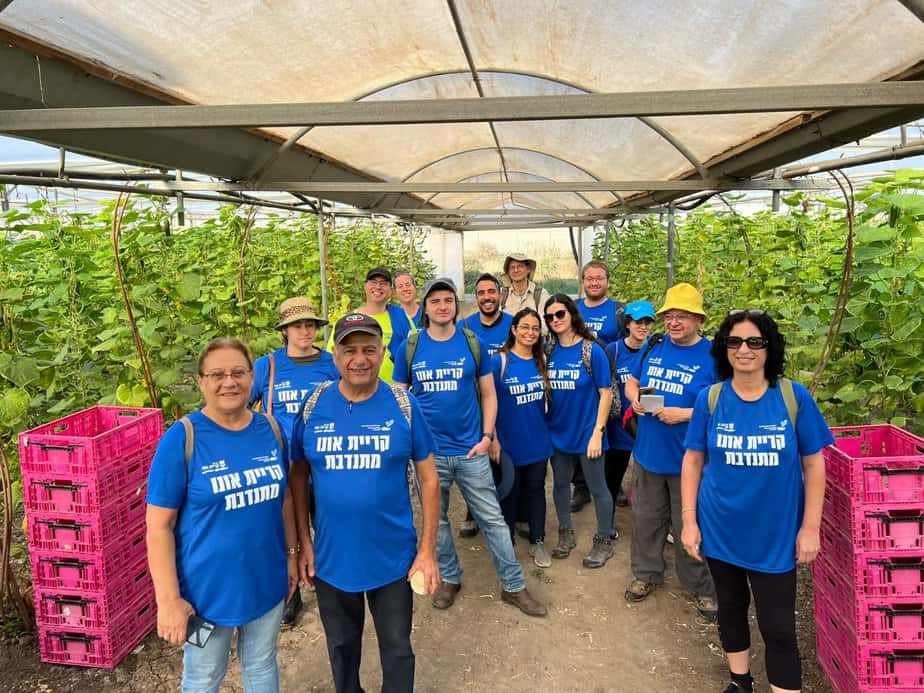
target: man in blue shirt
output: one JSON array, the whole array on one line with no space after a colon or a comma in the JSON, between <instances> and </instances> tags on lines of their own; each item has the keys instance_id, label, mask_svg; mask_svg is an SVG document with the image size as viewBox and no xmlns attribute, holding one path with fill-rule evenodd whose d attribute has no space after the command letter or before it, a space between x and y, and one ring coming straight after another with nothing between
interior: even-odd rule
<instances>
[{"instance_id":1,"label":"man in blue shirt","mask_svg":"<svg viewBox=\"0 0 924 693\"><path fill-rule=\"evenodd\" d=\"M439 482L433 463L433 440L422 411L414 397L378 379L385 355L381 326L373 317L353 312L338 320L334 332L334 362L341 378L316 390L308 399L294 426L292 446L292 474L299 545L299 572L303 581L315 584L320 615L326 638L335 687L338 693L361 691L359 672L365 607L368 601L378 637L384 690L409 692L413 691L415 660L410 640L413 602L410 585L422 593L432 594L440 584L435 554L436 533L439 520ZM408 460L413 461L420 488L422 511L422 539L417 542L407 479ZM315 495L314 542L308 531L306 490L309 467Z\"/></svg>"},{"instance_id":2,"label":"man in blue shirt","mask_svg":"<svg viewBox=\"0 0 924 693\"><path fill-rule=\"evenodd\" d=\"M449 609L461 587L461 569L453 542L448 517L449 494L454 480L483 533L502 586L501 600L512 604L528 615L542 616L547 613L545 607L532 597L526 588L524 575L514 553L511 535L502 515L488 459L488 451L494 436L497 402L490 360L483 343L469 344L469 337L456 327L459 308L455 285L450 279L440 278L428 282L423 291L423 332L402 347L404 358L397 359L394 375L396 384L408 387L414 393L433 432L436 452L435 457L441 496L437 551L441 581L433 600L435 608Z\"/></svg>"},{"instance_id":3,"label":"man in blue shirt","mask_svg":"<svg viewBox=\"0 0 924 693\"><path fill-rule=\"evenodd\" d=\"M495 276L489 273L484 273L475 282L475 297L478 310L463 320L463 326L475 333L487 348L487 353L490 357L497 353L507 340L513 320L513 316L500 310L501 283ZM467 509L466 516L459 529L459 537L474 537L478 532L478 526L471 514Z\"/></svg>"}]
</instances>

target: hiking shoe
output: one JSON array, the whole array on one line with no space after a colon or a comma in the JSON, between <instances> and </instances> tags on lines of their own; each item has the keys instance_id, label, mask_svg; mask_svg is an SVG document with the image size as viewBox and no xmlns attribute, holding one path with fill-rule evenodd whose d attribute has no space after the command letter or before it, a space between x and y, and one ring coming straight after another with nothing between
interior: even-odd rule
<instances>
[{"instance_id":1,"label":"hiking shoe","mask_svg":"<svg viewBox=\"0 0 924 693\"><path fill-rule=\"evenodd\" d=\"M590 502L591 498L588 489L584 487L575 487L573 492L570 509L572 513L578 512Z\"/></svg>"},{"instance_id":2,"label":"hiking shoe","mask_svg":"<svg viewBox=\"0 0 924 693\"><path fill-rule=\"evenodd\" d=\"M457 594L461 588L461 584L457 584L441 581L439 586L432 597L432 604L435 608L442 609L448 609L453 605Z\"/></svg>"},{"instance_id":3,"label":"hiking shoe","mask_svg":"<svg viewBox=\"0 0 924 693\"><path fill-rule=\"evenodd\" d=\"M475 520L465 520L460 524L460 528L458 533L461 538L470 538L476 536L479 532L479 528Z\"/></svg>"},{"instance_id":4,"label":"hiking shoe","mask_svg":"<svg viewBox=\"0 0 924 693\"><path fill-rule=\"evenodd\" d=\"M715 599L709 596L697 596L693 598L693 603L701 615L708 620L713 622L717 620L717 605Z\"/></svg>"},{"instance_id":5,"label":"hiking shoe","mask_svg":"<svg viewBox=\"0 0 924 693\"><path fill-rule=\"evenodd\" d=\"M666 536L666 543L674 545L674 538L673 533L669 531Z\"/></svg>"},{"instance_id":6,"label":"hiking shoe","mask_svg":"<svg viewBox=\"0 0 924 693\"><path fill-rule=\"evenodd\" d=\"M627 507L630 505L628 496L621 488L616 495L615 502L616 507Z\"/></svg>"},{"instance_id":7,"label":"hiking shoe","mask_svg":"<svg viewBox=\"0 0 924 693\"><path fill-rule=\"evenodd\" d=\"M551 554L553 558L562 559L567 558L570 554L571 550L576 546L575 536L572 528L559 528L558 533L558 543L552 551Z\"/></svg>"},{"instance_id":8,"label":"hiking shoe","mask_svg":"<svg viewBox=\"0 0 924 693\"><path fill-rule=\"evenodd\" d=\"M520 609L524 614L532 616L545 616L548 610L530 594L526 588L514 592L502 591L501 595L502 601L513 605Z\"/></svg>"},{"instance_id":9,"label":"hiking shoe","mask_svg":"<svg viewBox=\"0 0 924 693\"><path fill-rule=\"evenodd\" d=\"M526 522L516 522L515 525L516 534L522 538L526 539L530 539L529 532L529 524Z\"/></svg>"},{"instance_id":10,"label":"hiking shoe","mask_svg":"<svg viewBox=\"0 0 924 693\"><path fill-rule=\"evenodd\" d=\"M533 544L530 544L528 552L531 557L533 557L534 562L538 567L545 568L551 567L552 562L551 557L542 540Z\"/></svg>"},{"instance_id":11,"label":"hiking shoe","mask_svg":"<svg viewBox=\"0 0 924 693\"><path fill-rule=\"evenodd\" d=\"M724 689L723 693L753 693L753 688L746 688L738 683L734 681L729 683L728 687Z\"/></svg>"},{"instance_id":12,"label":"hiking shoe","mask_svg":"<svg viewBox=\"0 0 924 693\"><path fill-rule=\"evenodd\" d=\"M591 551L583 560L583 566L587 568L598 568L603 567L608 560L613 556L614 552L613 542L611 538L603 535L595 535Z\"/></svg>"},{"instance_id":13,"label":"hiking shoe","mask_svg":"<svg viewBox=\"0 0 924 693\"><path fill-rule=\"evenodd\" d=\"M634 578L625 592L624 597L627 602L636 603L644 600L658 585L642 581Z\"/></svg>"},{"instance_id":14,"label":"hiking shoe","mask_svg":"<svg viewBox=\"0 0 924 693\"><path fill-rule=\"evenodd\" d=\"M292 626L302 609L303 605L300 590L298 587L290 598L285 604L281 620L281 626Z\"/></svg>"}]
</instances>

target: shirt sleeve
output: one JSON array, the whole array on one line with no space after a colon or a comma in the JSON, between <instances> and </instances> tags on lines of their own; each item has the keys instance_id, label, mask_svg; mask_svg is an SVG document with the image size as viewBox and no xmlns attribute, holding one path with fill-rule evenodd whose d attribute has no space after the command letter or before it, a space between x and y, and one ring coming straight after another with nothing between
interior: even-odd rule
<instances>
[{"instance_id":1,"label":"shirt sleeve","mask_svg":"<svg viewBox=\"0 0 924 693\"><path fill-rule=\"evenodd\" d=\"M431 430L416 400L412 394L409 394L411 407L411 414L412 458L415 463L421 462L434 452L434 445Z\"/></svg>"},{"instance_id":2,"label":"shirt sleeve","mask_svg":"<svg viewBox=\"0 0 924 693\"><path fill-rule=\"evenodd\" d=\"M609 360L605 351L598 344L594 343L591 350L591 367L594 377L594 382L597 389L610 388L612 381Z\"/></svg>"},{"instance_id":3,"label":"shirt sleeve","mask_svg":"<svg viewBox=\"0 0 924 693\"><path fill-rule=\"evenodd\" d=\"M408 367L407 360L404 356L407 352L408 339L405 339L398 349L398 353L401 357L394 360L393 382L409 385L412 385Z\"/></svg>"},{"instance_id":4,"label":"shirt sleeve","mask_svg":"<svg viewBox=\"0 0 924 693\"><path fill-rule=\"evenodd\" d=\"M175 422L162 437L157 447L149 473L146 503L160 507L174 509L179 509L185 503L187 484L187 464L185 460L185 447L186 439L185 428L181 422Z\"/></svg>"},{"instance_id":5,"label":"shirt sleeve","mask_svg":"<svg viewBox=\"0 0 924 693\"><path fill-rule=\"evenodd\" d=\"M248 404L252 406L258 401L262 399L266 388L268 385L268 356L260 356L254 363L254 381L252 387ZM264 411L268 403L263 401Z\"/></svg>"},{"instance_id":6,"label":"shirt sleeve","mask_svg":"<svg viewBox=\"0 0 924 693\"><path fill-rule=\"evenodd\" d=\"M834 438L825 420L816 403L806 388L800 384L794 382L793 386L798 408L798 412L796 420L796 434L798 442L799 455L805 456L814 454L835 442Z\"/></svg>"},{"instance_id":7,"label":"shirt sleeve","mask_svg":"<svg viewBox=\"0 0 924 693\"><path fill-rule=\"evenodd\" d=\"M488 357L488 349L485 344L484 341L479 338L478 340L481 357L481 361L478 374L479 377L492 374L492 359Z\"/></svg>"},{"instance_id":8,"label":"shirt sleeve","mask_svg":"<svg viewBox=\"0 0 924 693\"><path fill-rule=\"evenodd\" d=\"M708 428L710 416L708 409L708 394L709 388L704 388L697 396L693 409L693 413L688 426L683 446L687 449L703 452L707 450Z\"/></svg>"}]
</instances>

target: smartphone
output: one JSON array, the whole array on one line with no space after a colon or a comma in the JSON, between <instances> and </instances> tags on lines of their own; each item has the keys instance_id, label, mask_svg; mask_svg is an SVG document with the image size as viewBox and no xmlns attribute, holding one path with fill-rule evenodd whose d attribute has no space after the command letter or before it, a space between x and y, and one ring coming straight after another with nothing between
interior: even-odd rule
<instances>
[{"instance_id":1,"label":"smartphone","mask_svg":"<svg viewBox=\"0 0 924 693\"><path fill-rule=\"evenodd\" d=\"M200 648L204 647L216 626L212 623L196 615L189 616L187 627L187 642L192 645Z\"/></svg>"},{"instance_id":2,"label":"smartphone","mask_svg":"<svg viewBox=\"0 0 924 693\"><path fill-rule=\"evenodd\" d=\"M653 394L644 394L640 396L640 403L644 410L648 413L656 411L664 406L664 399L663 395Z\"/></svg>"}]
</instances>

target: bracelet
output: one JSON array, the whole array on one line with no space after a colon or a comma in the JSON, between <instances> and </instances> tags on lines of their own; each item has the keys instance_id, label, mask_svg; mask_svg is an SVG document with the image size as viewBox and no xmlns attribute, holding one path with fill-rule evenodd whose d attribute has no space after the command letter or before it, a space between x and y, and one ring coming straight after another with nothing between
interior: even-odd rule
<instances>
[{"instance_id":1,"label":"bracelet","mask_svg":"<svg viewBox=\"0 0 924 693\"><path fill-rule=\"evenodd\" d=\"M695 513L697 509L695 508L687 508L682 510L682 514L685 513L689 512L693 512Z\"/></svg>"}]
</instances>

